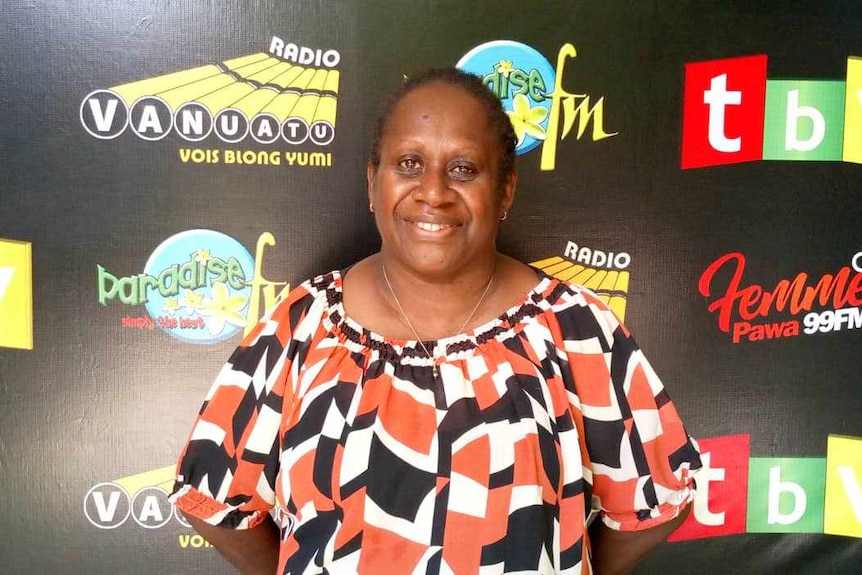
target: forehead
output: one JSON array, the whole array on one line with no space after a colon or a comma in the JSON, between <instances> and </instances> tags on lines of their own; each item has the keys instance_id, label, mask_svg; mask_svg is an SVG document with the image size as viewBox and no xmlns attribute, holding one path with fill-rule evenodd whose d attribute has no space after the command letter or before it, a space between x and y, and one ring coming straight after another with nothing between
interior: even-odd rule
<instances>
[{"instance_id":1,"label":"forehead","mask_svg":"<svg viewBox=\"0 0 862 575\"><path fill-rule=\"evenodd\" d=\"M434 82L416 88L401 98L394 107L386 121L382 135L381 144L385 145L395 140L418 138L426 136L451 140L468 140L478 146L484 147L493 145L489 127L488 113L477 98L462 88L441 82Z\"/></svg>"}]
</instances>

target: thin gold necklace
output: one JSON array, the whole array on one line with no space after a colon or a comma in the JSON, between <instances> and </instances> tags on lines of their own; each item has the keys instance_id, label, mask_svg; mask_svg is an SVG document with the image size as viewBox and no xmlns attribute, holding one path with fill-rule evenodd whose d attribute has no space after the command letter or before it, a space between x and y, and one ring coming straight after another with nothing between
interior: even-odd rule
<instances>
[{"instance_id":1,"label":"thin gold necklace","mask_svg":"<svg viewBox=\"0 0 862 575\"><path fill-rule=\"evenodd\" d=\"M386 272L385 266L381 261L381 267L383 276L388 289L405 323L411 331L428 358L432 360L432 374L435 380L439 374L437 364L437 343L435 340L434 353L431 353L426 346L409 319L402 305L397 297ZM458 334L462 333L467 324L469 323L489 292L492 284L495 278L496 268L491 275L483 293L470 313L461 325L457 332Z\"/></svg>"}]
</instances>

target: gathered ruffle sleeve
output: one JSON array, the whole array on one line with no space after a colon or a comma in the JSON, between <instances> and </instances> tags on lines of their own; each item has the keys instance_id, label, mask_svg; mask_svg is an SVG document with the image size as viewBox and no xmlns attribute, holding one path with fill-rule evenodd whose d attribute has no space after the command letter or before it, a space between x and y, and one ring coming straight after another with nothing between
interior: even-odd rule
<instances>
[{"instance_id":1,"label":"gathered ruffle sleeve","mask_svg":"<svg viewBox=\"0 0 862 575\"><path fill-rule=\"evenodd\" d=\"M213 525L237 529L252 528L262 521L275 502L275 482L278 474L283 414L293 403L292 373L297 355L301 353L302 343L296 334L313 300L302 287L293 290L286 299L272 309L242 341L219 372L206 396L187 443L178 461L175 486L170 499L179 510Z\"/></svg>"},{"instance_id":2,"label":"gathered ruffle sleeve","mask_svg":"<svg viewBox=\"0 0 862 575\"><path fill-rule=\"evenodd\" d=\"M604 303L588 290L581 289L582 305L570 306L556 314L569 363L571 378L566 383L572 415L579 429L585 476L592 485L593 508L598 510L605 525L616 530L629 531L649 528L673 519L694 497L693 472L702 467L696 443L688 434L665 388L629 332Z\"/></svg>"}]
</instances>

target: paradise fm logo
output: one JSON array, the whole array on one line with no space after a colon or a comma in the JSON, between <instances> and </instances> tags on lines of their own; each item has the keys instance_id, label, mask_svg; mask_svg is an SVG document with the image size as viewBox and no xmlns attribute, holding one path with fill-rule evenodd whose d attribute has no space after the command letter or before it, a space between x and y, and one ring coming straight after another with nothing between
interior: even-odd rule
<instances>
[{"instance_id":1,"label":"paradise fm logo","mask_svg":"<svg viewBox=\"0 0 862 575\"><path fill-rule=\"evenodd\" d=\"M286 42L274 35L268 51L94 91L84 98L80 107L80 120L85 130L94 138L109 140L117 138L128 129L138 138L149 141L163 140L171 131L187 142L201 142L213 135L224 144L236 144L250 140L259 145L269 146L279 142L294 146L305 144L328 146L335 137L336 115L340 73L336 68L340 61L339 51L314 49ZM332 166L331 152L288 151L284 152L263 149L199 148L179 148L179 158L184 163L281 165L282 158L290 165L325 167Z\"/></svg>"},{"instance_id":2,"label":"paradise fm logo","mask_svg":"<svg viewBox=\"0 0 862 575\"><path fill-rule=\"evenodd\" d=\"M241 330L247 334L261 317L261 305L267 310L285 298L291 286L284 282L272 282L261 276L265 247L276 245L274 236L267 231L258 238L254 258L236 239L216 231L199 229L182 232L169 237L156 248L145 264L143 273L124 277L115 275L101 265L97 265L98 302L105 307L113 299L130 306L144 305L147 315L124 315L121 319L121 327L152 331L157 327L172 336L187 343L212 344L231 338Z\"/></svg>"},{"instance_id":3,"label":"paradise fm logo","mask_svg":"<svg viewBox=\"0 0 862 575\"><path fill-rule=\"evenodd\" d=\"M516 154L523 154L537 147L542 146L540 169L544 171L555 170L557 143L566 138L577 122L576 139L580 140L591 126L592 142L618 135L618 132L604 132L604 96L600 97L591 105L591 95L567 92L562 86L567 60L577 56L575 46L567 43L559 49L555 69L542 54L526 44L508 40L496 40L479 45L468 52L457 62L456 67L481 77L485 83L500 99L511 120L518 140Z\"/></svg>"},{"instance_id":4,"label":"paradise fm logo","mask_svg":"<svg viewBox=\"0 0 862 575\"><path fill-rule=\"evenodd\" d=\"M824 273L818 278L810 278L808 273L800 272L792 280L780 279L771 290L759 284L744 284L743 278L747 260L742 253L734 252L722 256L709 265L699 278L698 291L705 298L715 298L708 304L708 311L717 313L719 330L730 334L734 345L744 341L757 341L798 336L802 333L809 335L862 328L862 251L850 258L850 263L834 273ZM793 317L780 321L763 321L775 313L788 313ZM715 285L717 276L730 273L730 278L726 286ZM798 316L804 313L801 324Z\"/></svg>"}]
</instances>

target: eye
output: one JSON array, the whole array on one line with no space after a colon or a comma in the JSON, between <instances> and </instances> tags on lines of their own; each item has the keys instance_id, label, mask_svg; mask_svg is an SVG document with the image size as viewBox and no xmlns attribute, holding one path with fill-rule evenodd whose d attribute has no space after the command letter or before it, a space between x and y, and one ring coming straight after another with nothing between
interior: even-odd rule
<instances>
[{"instance_id":1,"label":"eye","mask_svg":"<svg viewBox=\"0 0 862 575\"><path fill-rule=\"evenodd\" d=\"M400 160L397 165L400 172L408 174L414 174L419 173L422 169L422 165L418 158L412 157L407 157Z\"/></svg>"},{"instance_id":2,"label":"eye","mask_svg":"<svg viewBox=\"0 0 862 575\"><path fill-rule=\"evenodd\" d=\"M467 181L475 179L477 177L478 173L477 169L471 163L463 162L459 162L452 165L449 169L449 171L453 178L460 181Z\"/></svg>"}]
</instances>

